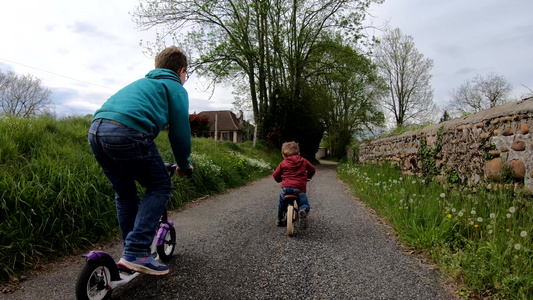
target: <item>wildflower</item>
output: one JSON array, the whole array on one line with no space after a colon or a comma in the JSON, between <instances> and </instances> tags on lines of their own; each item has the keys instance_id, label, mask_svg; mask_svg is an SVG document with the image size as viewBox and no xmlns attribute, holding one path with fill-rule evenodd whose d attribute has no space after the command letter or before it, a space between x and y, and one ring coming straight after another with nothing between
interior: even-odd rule
<instances>
[{"instance_id":1,"label":"wildflower","mask_svg":"<svg viewBox=\"0 0 533 300\"><path fill-rule=\"evenodd\" d=\"M452 218L452 215L450 214L447 215L448 218Z\"/></svg>"},{"instance_id":2,"label":"wildflower","mask_svg":"<svg viewBox=\"0 0 533 300\"><path fill-rule=\"evenodd\" d=\"M506 218L511 218L511 214L509 213L508 212L506 216L508 217Z\"/></svg>"},{"instance_id":3,"label":"wildflower","mask_svg":"<svg viewBox=\"0 0 533 300\"><path fill-rule=\"evenodd\" d=\"M516 243L514 247L516 250L520 250L521 249L521 245L517 243L517 245Z\"/></svg>"},{"instance_id":4,"label":"wildflower","mask_svg":"<svg viewBox=\"0 0 533 300\"><path fill-rule=\"evenodd\" d=\"M483 220L483 218L482 217L478 217L477 221L480 222L484 221Z\"/></svg>"},{"instance_id":5,"label":"wildflower","mask_svg":"<svg viewBox=\"0 0 533 300\"><path fill-rule=\"evenodd\" d=\"M494 231L490 230L488 232L489 235L493 234L493 232Z\"/></svg>"},{"instance_id":6,"label":"wildflower","mask_svg":"<svg viewBox=\"0 0 533 300\"><path fill-rule=\"evenodd\" d=\"M491 225L487 225L487 229L491 229L493 227Z\"/></svg>"},{"instance_id":7,"label":"wildflower","mask_svg":"<svg viewBox=\"0 0 533 300\"><path fill-rule=\"evenodd\" d=\"M471 213L472 215L476 215L476 211L474 210L472 210Z\"/></svg>"},{"instance_id":8,"label":"wildflower","mask_svg":"<svg viewBox=\"0 0 533 300\"><path fill-rule=\"evenodd\" d=\"M475 223L474 228L478 228L479 226L480 225L476 224Z\"/></svg>"},{"instance_id":9,"label":"wildflower","mask_svg":"<svg viewBox=\"0 0 533 300\"><path fill-rule=\"evenodd\" d=\"M526 231L522 231L520 234L521 237L526 237L527 236L527 232Z\"/></svg>"},{"instance_id":10,"label":"wildflower","mask_svg":"<svg viewBox=\"0 0 533 300\"><path fill-rule=\"evenodd\" d=\"M461 210L458 214L459 217L462 217L463 216L463 212Z\"/></svg>"},{"instance_id":11,"label":"wildflower","mask_svg":"<svg viewBox=\"0 0 533 300\"><path fill-rule=\"evenodd\" d=\"M471 221L470 220L469 225L474 225L474 223L475 222Z\"/></svg>"},{"instance_id":12,"label":"wildflower","mask_svg":"<svg viewBox=\"0 0 533 300\"><path fill-rule=\"evenodd\" d=\"M452 208L452 212L455 213L456 211L456 209L454 208Z\"/></svg>"},{"instance_id":13,"label":"wildflower","mask_svg":"<svg viewBox=\"0 0 533 300\"><path fill-rule=\"evenodd\" d=\"M413 179L412 184L416 184L416 180L414 180Z\"/></svg>"},{"instance_id":14,"label":"wildflower","mask_svg":"<svg viewBox=\"0 0 533 300\"><path fill-rule=\"evenodd\" d=\"M364 191L363 187L361 190L362 191Z\"/></svg>"},{"instance_id":15,"label":"wildflower","mask_svg":"<svg viewBox=\"0 0 533 300\"><path fill-rule=\"evenodd\" d=\"M400 205L399 209L401 210L402 208Z\"/></svg>"},{"instance_id":16,"label":"wildflower","mask_svg":"<svg viewBox=\"0 0 533 300\"><path fill-rule=\"evenodd\" d=\"M512 213L513 213L517 210L516 209L515 207L511 207L510 209L509 207L509 212Z\"/></svg>"},{"instance_id":17,"label":"wildflower","mask_svg":"<svg viewBox=\"0 0 533 300\"><path fill-rule=\"evenodd\" d=\"M494 218L493 219L496 217L495 213L491 213L490 216L490 218Z\"/></svg>"},{"instance_id":18,"label":"wildflower","mask_svg":"<svg viewBox=\"0 0 533 300\"><path fill-rule=\"evenodd\" d=\"M445 193L441 193L440 196L441 198L445 198L446 194L445 196Z\"/></svg>"},{"instance_id":19,"label":"wildflower","mask_svg":"<svg viewBox=\"0 0 533 300\"><path fill-rule=\"evenodd\" d=\"M403 177L398 178L401 180L399 181L403 181Z\"/></svg>"}]
</instances>

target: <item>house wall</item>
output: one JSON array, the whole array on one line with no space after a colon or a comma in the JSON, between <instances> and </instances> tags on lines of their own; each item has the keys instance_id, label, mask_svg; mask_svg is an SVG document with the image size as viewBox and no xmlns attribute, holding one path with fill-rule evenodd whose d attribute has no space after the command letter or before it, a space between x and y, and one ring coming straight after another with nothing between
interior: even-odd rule
<instances>
[{"instance_id":1,"label":"house wall","mask_svg":"<svg viewBox=\"0 0 533 300\"><path fill-rule=\"evenodd\" d=\"M491 188L504 176L508 174L518 183L533 191L533 144L531 128L533 128L533 97L516 102L509 103L464 118L452 120L429 126L421 130L408 132L398 136L393 136L365 142L360 145L359 156L359 162L364 163L371 162L375 163L386 162L399 166L404 172L414 174L422 174L423 163L430 164L437 172L439 179L444 180L449 176L458 176L463 182L473 186L484 184ZM421 148L432 153L429 158L422 155Z\"/></svg>"}]
</instances>

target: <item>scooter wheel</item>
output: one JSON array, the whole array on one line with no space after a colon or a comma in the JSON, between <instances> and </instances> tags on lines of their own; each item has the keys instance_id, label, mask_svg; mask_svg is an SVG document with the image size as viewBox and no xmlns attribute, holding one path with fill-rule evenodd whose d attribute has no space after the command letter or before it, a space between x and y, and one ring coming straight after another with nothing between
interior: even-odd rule
<instances>
[{"instance_id":1,"label":"scooter wheel","mask_svg":"<svg viewBox=\"0 0 533 300\"><path fill-rule=\"evenodd\" d=\"M287 219L287 235L292 236L294 232L294 226L293 221L294 217L294 207L291 205L289 205L287 209L287 215L286 213Z\"/></svg>"},{"instance_id":2,"label":"scooter wheel","mask_svg":"<svg viewBox=\"0 0 533 300\"><path fill-rule=\"evenodd\" d=\"M107 265L111 263L114 264L114 262L107 262L107 260L102 260L102 263L93 260L89 260L79 275L76 287L76 296L77 300L105 300L111 297L112 290L107 288L106 287L108 282L111 281L111 272L112 266Z\"/></svg>"},{"instance_id":3,"label":"scooter wheel","mask_svg":"<svg viewBox=\"0 0 533 300\"><path fill-rule=\"evenodd\" d=\"M175 248L176 242L176 234L175 230L173 226L170 226L166 233L164 237L164 241L162 245L157 246L157 252L161 260L166 261L170 260L173 256Z\"/></svg>"}]
</instances>

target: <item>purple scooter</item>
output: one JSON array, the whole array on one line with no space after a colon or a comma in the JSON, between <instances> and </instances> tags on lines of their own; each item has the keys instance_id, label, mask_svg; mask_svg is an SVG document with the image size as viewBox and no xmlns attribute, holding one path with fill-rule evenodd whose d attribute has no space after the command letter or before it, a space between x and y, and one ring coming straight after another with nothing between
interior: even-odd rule
<instances>
[{"instance_id":1,"label":"purple scooter","mask_svg":"<svg viewBox=\"0 0 533 300\"><path fill-rule=\"evenodd\" d=\"M78 300L105 300L111 297L112 290L128 283L141 273L120 267L109 254L102 251L91 251L83 256L86 258L86 264L79 275L76 287L76 296ZM165 209L159 222L156 230L156 234L152 246L152 255L164 261L170 260L174 253L176 242L176 233L173 222L167 218L167 210ZM169 163L164 163L171 177L172 177L177 169L177 166Z\"/></svg>"}]
</instances>

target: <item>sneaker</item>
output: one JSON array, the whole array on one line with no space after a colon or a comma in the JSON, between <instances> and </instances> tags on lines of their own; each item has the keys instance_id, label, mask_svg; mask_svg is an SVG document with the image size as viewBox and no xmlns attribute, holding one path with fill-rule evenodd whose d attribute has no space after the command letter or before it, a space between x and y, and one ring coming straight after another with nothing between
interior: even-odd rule
<instances>
[{"instance_id":1,"label":"sneaker","mask_svg":"<svg viewBox=\"0 0 533 300\"><path fill-rule=\"evenodd\" d=\"M301 210L298 212L300 223L300 228L302 229L306 229L307 227L307 214L308 214L306 210Z\"/></svg>"},{"instance_id":2,"label":"sneaker","mask_svg":"<svg viewBox=\"0 0 533 300\"><path fill-rule=\"evenodd\" d=\"M168 267L164 265L159 263L151 256L146 257L142 258L137 258L130 256L123 256L119 261L118 265L123 268L125 268L136 271L143 274L158 275L164 275L169 273Z\"/></svg>"},{"instance_id":3,"label":"sneaker","mask_svg":"<svg viewBox=\"0 0 533 300\"><path fill-rule=\"evenodd\" d=\"M276 222L276 226L281 227L286 225L286 220L285 215L283 211L278 211L278 216Z\"/></svg>"}]
</instances>

